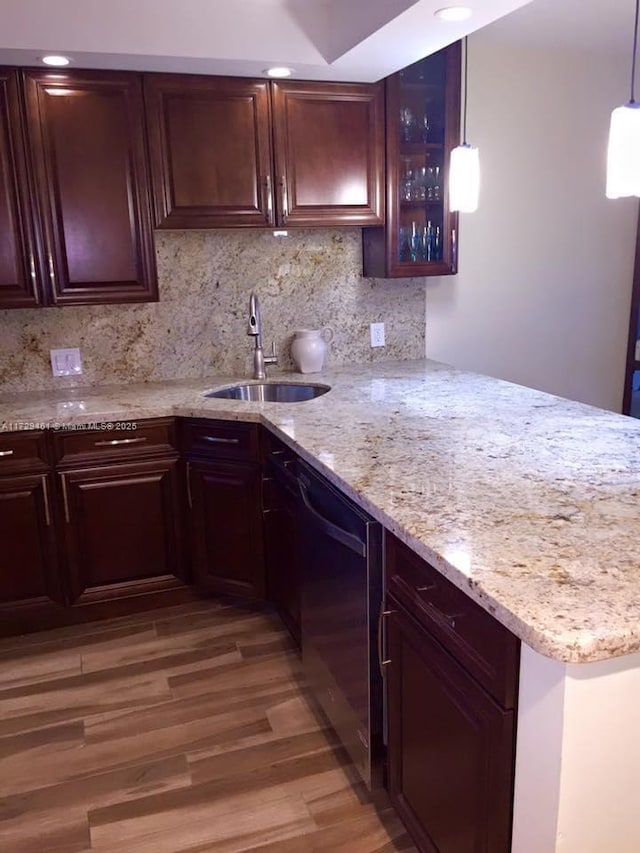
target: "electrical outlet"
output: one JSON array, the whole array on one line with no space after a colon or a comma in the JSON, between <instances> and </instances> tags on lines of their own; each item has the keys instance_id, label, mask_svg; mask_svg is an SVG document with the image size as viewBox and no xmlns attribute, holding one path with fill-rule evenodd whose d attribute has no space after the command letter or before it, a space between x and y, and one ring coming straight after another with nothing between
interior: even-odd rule
<instances>
[{"instance_id":1,"label":"electrical outlet","mask_svg":"<svg viewBox=\"0 0 640 853\"><path fill-rule=\"evenodd\" d=\"M370 328L371 346L372 348L385 346L385 326L383 322L371 323Z\"/></svg>"},{"instance_id":2,"label":"electrical outlet","mask_svg":"<svg viewBox=\"0 0 640 853\"><path fill-rule=\"evenodd\" d=\"M53 376L65 376L82 374L82 362L79 348L68 348L66 349L55 349L50 351L51 363Z\"/></svg>"}]
</instances>

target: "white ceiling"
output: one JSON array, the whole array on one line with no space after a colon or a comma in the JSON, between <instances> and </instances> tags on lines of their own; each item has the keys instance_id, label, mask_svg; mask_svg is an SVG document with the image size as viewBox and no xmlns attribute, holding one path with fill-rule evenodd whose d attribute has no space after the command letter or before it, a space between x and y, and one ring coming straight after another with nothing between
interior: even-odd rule
<instances>
[{"instance_id":1,"label":"white ceiling","mask_svg":"<svg viewBox=\"0 0 640 853\"><path fill-rule=\"evenodd\" d=\"M531 0L54 0L0 0L0 63L12 65L35 65L44 53L59 52L70 56L78 67L110 68L259 76L272 64L290 65L299 79L374 81L395 71L524 5ZM443 22L433 17L437 8L458 3L470 6L475 12L468 22L454 24Z\"/></svg>"},{"instance_id":2,"label":"white ceiling","mask_svg":"<svg viewBox=\"0 0 640 853\"><path fill-rule=\"evenodd\" d=\"M518 47L539 49L545 48L575 49L606 52L621 51L631 57L635 8L635 0L534 0L529 4L497 21L483 31L483 40L505 43Z\"/></svg>"}]
</instances>

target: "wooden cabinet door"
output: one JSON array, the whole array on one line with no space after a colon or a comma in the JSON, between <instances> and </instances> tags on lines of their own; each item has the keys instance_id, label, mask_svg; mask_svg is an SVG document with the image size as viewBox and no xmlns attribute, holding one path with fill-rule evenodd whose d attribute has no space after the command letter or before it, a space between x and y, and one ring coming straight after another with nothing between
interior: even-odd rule
<instances>
[{"instance_id":1,"label":"wooden cabinet door","mask_svg":"<svg viewBox=\"0 0 640 853\"><path fill-rule=\"evenodd\" d=\"M223 226L262 226L274 223L268 83L260 80L174 75L145 75L145 98L149 136L156 226L167 228L211 228Z\"/></svg>"},{"instance_id":2,"label":"wooden cabinet door","mask_svg":"<svg viewBox=\"0 0 640 853\"><path fill-rule=\"evenodd\" d=\"M388 739L389 791L392 802L421 850L430 853L507 853L510 847L514 741L514 712L503 710L430 635L394 599L389 599L388 646Z\"/></svg>"},{"instance_id":3,"label":"wooden cabinet door","mask_svg":"<svg viewBox=\"0 0 640 853\"><path fill-rule=\"evenodd\" d=\"M369 225L384 223L384 92L382 84L366 85L301 82L279 82L272 85L278 213L280 223L294 225Z\"/></svg>"},{"instance_id":4,"label":"wooden cabinet door","mask_svg":"<svg viewBox=\"0 0 640 853\"><path fill-rule=\"evenodd\" d=\"M35 243L24 144L24 132L18 86L18 71L0 70L0 308L33 307L41 302L36 283L37 272Z\"/></svg>"},{"instance_id":5,"label":"wooden cabinet door","mask_svg":"<svg viewBox=\"0 0 640 853\"><path fill-rule=\"evenodd\" d=\"M67 562L72 603L79 604L182 586L183 567L180 533L180 493L176 457L134 463L102 465L98 467L59 472Z\"/></svg>"},{"instance_id":6,"label":"wooden cabinet door","mask_svg":"<svg viewBox=\"0 0 640 853\"><path fill-rule=\"evenodd\" d=\"M142 84L139 74L120 72L50 72L28 71L24 75L28 128L45 243L40 272L48 283L51 302L61 305L152 301L157 299L157 281L153 242L143 114Z\"/></svg>"},{"instance_id":7,"label":"wooden cabinet door","mask_svg":"<svg viewBox=\"0 0 640 853\"><path fill-rule=\"evenodd\" d=\"M192 523L192 554L194 581L202 590L263 597L265 592L265 579L260 500L260 468L254 464L228 463L217 461L192 461L187 464L188 492Z\"/></svg>"},{"instance_id":8,"label":"wooden cabinet door","mask_svg":"<svg viewBox=\"0 0 640 853\"><path fill-rule=\"evenodd\" d=\"M63 603L63 593L60 587L54 533L54 520L51 502L51 483L49 474L25 474L0 478L0 604L0 630L11 627L11 633L17 633L20 629L20 623L35 611L43 613ZM28 628L25 620L23 629Z\"/></svg>"}]
</instances>

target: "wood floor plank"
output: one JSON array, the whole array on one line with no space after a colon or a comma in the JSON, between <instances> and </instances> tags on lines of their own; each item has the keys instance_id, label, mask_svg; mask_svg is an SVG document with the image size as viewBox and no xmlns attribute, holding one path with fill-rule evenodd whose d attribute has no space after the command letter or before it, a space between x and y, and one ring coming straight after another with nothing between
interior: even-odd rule
<instances>
[{"instance_id":1,"label":"wood floor plank","mask_svg":"<svg viewBox=\"0 0 640 853\"><path fill-rule=\"evenodd\" d=\"M0 643L0 853L275 853L416 853L405 831L390 809L374 805L325 719L316 714L308 695L299 654L278 618L264 602L202 601L94 625L82 625Z\"/></svg>"}]
</instances>

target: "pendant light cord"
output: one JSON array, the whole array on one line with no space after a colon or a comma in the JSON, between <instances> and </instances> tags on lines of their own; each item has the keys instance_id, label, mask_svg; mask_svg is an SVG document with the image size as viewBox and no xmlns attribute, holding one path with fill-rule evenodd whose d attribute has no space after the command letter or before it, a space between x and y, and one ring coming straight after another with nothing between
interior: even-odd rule
<instances>
[{"instance_id":1,"label":"pendant light cord","mask_svg":"<svg viewBox=\"0 0 640 853\"><path fill-rule=\"evenodd\" d=\"M463 118L463 145L467 145L467 102L468 80L468 39L465 35L464 42L464 95ZM637 0L637 8L640 1L640 0ZM637 25L636 27L636 38L637 36ZM634 62L635 60L635 51L634 53ZM632 100L633 98L633 92L632 94Z\"/></svg>"},{"instance_id":2,"label":"pendant light cord","mask_svg":"<svg viewBox=\"0 0 640 853\"><path fill-rule=\"evenodd\" d=\"M634 34L633 51L631 81L631 94L630 103L635 104L635 86L636 64L637 55L638 33L638 28L640 12L640 0L636 0Z\"/></svg>"}]
</instances>

